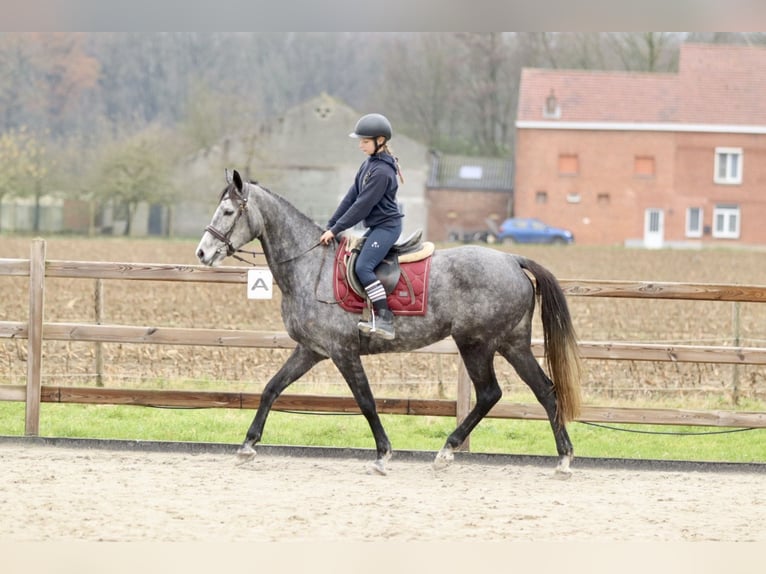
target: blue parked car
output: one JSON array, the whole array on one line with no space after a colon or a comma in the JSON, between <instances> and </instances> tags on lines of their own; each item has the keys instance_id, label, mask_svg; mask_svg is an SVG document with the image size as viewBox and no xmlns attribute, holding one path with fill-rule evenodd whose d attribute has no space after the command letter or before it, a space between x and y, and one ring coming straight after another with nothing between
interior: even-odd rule
<instances>
[{"instance_id":1,"label":"blue parked car","mask_svg":"<svg viewBox=\"0 0 766 574\"><path fill-rule=\"evenodd\" d=\"M520 243L565 244L570 244L574 242L574 237L571 231L550 226L535 218L508 218L499 227L497 235L497 241L504 243Z\"/></svg>"}]
</instances>

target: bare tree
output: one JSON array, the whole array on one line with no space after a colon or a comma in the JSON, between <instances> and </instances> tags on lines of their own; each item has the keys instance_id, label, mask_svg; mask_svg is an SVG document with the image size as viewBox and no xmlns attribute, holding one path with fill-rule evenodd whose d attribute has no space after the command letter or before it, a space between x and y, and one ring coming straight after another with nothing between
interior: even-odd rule
<instances>
[{"instance_id":1,"label":"bare tree","mask_svg":"<svg viewBox=\"0 0 766 574\"><path fill-rule=\"evenodd\" d=\"M58 148L69 140L100 148L105 135L127 137L153 124L179 129L198 147L208 147L226 133L251 129L305 100L325 91L361 110L386 109L398 129L440 151L505 156L512 150L519 78L522 66L567 69L588 69L663 72L676 70L679 44L684 41L766 44L765 33L659 32L622 33L590 32L565 33L557 32L497 33L196 33L0 34L0 132L26 125L38 131L50 125Z\"/></svg>"},{"instance_id":2,"label":"bare tree","mask_svg":"<svg viewBox=\"0 0 766 574\"><path fill-rule=\"evenodd\" d=\"M560 59L563 55L559 45L562 34L554 32L521 32L516 35L516 43L519 54L524 66L530 67L549 68L554 69L568 66L560 64Z\"/></svg>"},{"instance_id":3,"label":"bare tree","mask_svg":"<svg viewBox=\"0 0 766 574\"><path fill-rule=\"evenodd\" d=\"M621 61L623 69L630 71L653 72L666 72L676 70L678 66L679 46L683 38L680 34L669 32L642 32L640 33L613 33L608 36L611 47Z\"/></svg>"},{"instance_id":4,"label":"bare tree","mask_svg":"<svg viewBox=\"0 0 766 574\"><path fill-rule=\"evenodd\" d=\"M420 34L416 35L401 35L393 39L393 43L387 48L384 70L385 77L383 97L380 106L384 106L408 135L434 148L444 145L444 135L452 118L456 102L459 97L458 72L454 64L455 41L451 36L440 34Z\"/></svg>"},{"instance_id":5,"label":"bare tree","mask_svg":"<svg viewBox=\"0 0 766 574\"><path fill-rule=\"evenodd\" d=\"M459 85L461 100L465 102L466 121L462 125L472 136L476 153L494 156L507 155L512 147L513 124L517 102L519 80L521 63L515 50L513 35L494 32L485 33L457 34L463 48L459 54L462 77Z\"/></svg>"}]
</instances>

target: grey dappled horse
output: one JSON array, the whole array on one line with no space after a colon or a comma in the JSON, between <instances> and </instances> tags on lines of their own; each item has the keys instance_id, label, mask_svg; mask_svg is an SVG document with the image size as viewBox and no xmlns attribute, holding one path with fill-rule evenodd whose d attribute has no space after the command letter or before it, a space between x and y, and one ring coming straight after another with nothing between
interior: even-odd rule
<instances>
[{"instance_id":1,"label":"grey dappled horse","mask_svg":"<svg viewBox=\"0 0 766 574\"><path fill-rule=\"evenodd\" d=\"M259 239L269 267L282 294L282 317L288 334L297 344L292 354L264 388L256 414L237 456L247 461L255 455L254 445L260 441L269 410L282 391L321 361L330 358L347 383L374 436L378 456L371 468L384 475L393 450L378 414L371 389L361 361L360 355L411 351L452 336L475 388L476 405L448 438L434 461L435 468L444 467L453 460L453 453L503 394L494 373L493 358L497 352L506 359L530 388L547 413L560 457L556 475L567 477L574 450L564 425L578 415L580 400L580 365L575 335L564 294L553 275L535 261L490 248L467 246L438 250L433 254L427 311L424 316L396 316L396 339L388 341L362 336L356 327L359 316L345 311L333 301L333 260L337 244L323 246L317 243L323 229L280 196L252 182L244 182L236 170L220 197L220 202L195 251L200 262L213 267L255 238ZM531 352L532 321L536 293L540 303L549 379Z\"/></svg>"}]
</instances>

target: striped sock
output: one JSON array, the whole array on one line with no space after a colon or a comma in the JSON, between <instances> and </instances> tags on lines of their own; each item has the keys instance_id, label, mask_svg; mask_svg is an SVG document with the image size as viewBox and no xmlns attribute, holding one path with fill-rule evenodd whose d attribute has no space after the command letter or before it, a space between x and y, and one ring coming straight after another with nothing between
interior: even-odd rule
<instances>
[{"instance_id":1,"label":"striped sock","mask_svg":"<svg viewBox=\"0 0 766 574\"><path fill-rule=\"evenodd\" d=\"M376 279L376 281L364 287L369 298L373 303L377 301L386 300L386 295L385 290L380 281Z\"/></svg>"}]
</instances>

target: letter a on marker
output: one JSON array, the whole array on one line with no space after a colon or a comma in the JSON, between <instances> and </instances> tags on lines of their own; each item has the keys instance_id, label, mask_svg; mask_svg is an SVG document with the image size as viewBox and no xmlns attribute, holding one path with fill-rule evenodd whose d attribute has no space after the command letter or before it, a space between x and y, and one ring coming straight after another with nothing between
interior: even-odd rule
<instances>
[{"instance_id":1,"label":"letter a on marker","mask_svg":"<svg viewBox=\"0 0 766 574\"><path fill-rule=\"evenodd\" d=\"M250 299L271 299L273 291L273 277L269 269L252 269L248 271L248 282L247 297Z\"/></svg>"}]
</instances>

